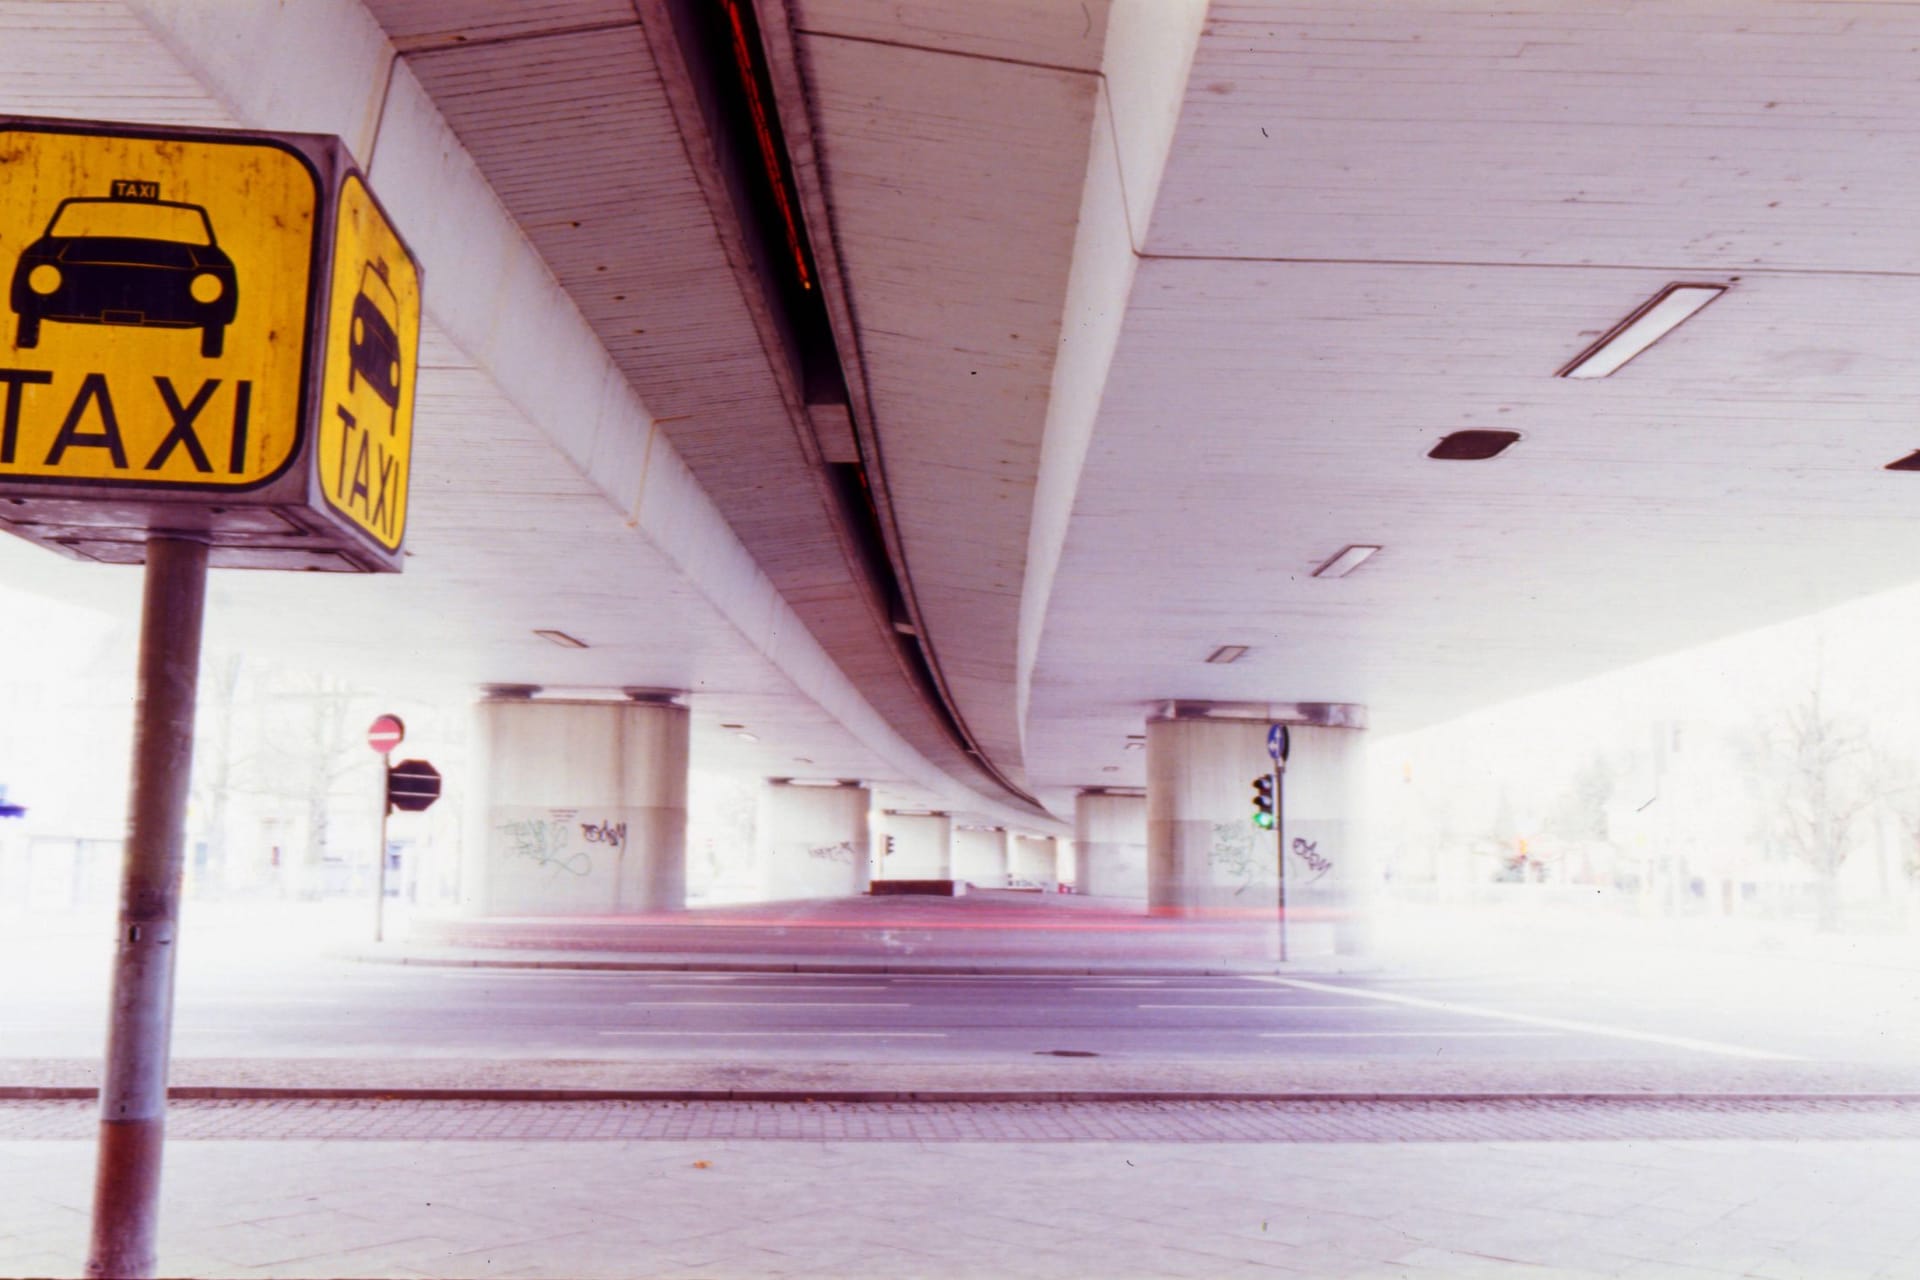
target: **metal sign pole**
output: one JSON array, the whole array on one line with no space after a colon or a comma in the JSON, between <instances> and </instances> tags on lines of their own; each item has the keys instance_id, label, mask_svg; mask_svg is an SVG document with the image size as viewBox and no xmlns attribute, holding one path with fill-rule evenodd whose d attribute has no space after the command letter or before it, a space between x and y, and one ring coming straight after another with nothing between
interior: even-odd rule
<instances>
[{"instance_id":1,"label":"metal sign pole","mask_svg":"<svg viewBox=\"0 0 1920 1280\"><path fill-rule=\"evenodd\" d=\"M392 773L390 753L382 753L382 776L381 811L377 857L378 865L376 880L376 906L374 940L377 944L384 939L384 906L386 897L388 850L388 821L392 809L391 798Z\"/></svg>"},{"instance_id":2,"label":"metal sign pole","mask_svg":"<svg viewBox=\"0 0 1920 1280\"><path fill-rule=\"evenodd\" d=\"M203 541L163 534L149 537L145 570L129 832L125 847L101 1111L88 1276L145 1278L157 1271L156 1238L179 908L208 552Z\"/></svg>"},{"instance_id":3,"label":"metal sign pole","mask_svg":"<svg viewBox=\"0 0 1920 1280\"><path fill-rule=\"evenodd\" d=\"M1275 761L1273 770L1274 786L1275 826L1277 853L1278 929L1278 953L1281 963L1288 960L1288 933L1285 861L1286 847L1284 813L1284 787L1285 761Z\"/></svg>"}]
</instances>

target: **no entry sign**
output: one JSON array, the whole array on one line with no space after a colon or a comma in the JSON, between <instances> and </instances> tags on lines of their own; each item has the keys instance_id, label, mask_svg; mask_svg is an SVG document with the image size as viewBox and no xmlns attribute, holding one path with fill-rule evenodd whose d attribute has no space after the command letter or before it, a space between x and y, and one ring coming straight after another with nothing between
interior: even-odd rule
<instances>
[{"instance_id":1,"label":"no entry sign","mask_svg":"<svg viewBox=\"0 0 1920 1280\"><path fill-rule=\"evenodd\" d=\"M374 720L368 729L368 741L371 748L382 755L388 754L398 746L404 738L404 724L399 717L389 714L382 714Z\"/></svg>"}]
</instances>

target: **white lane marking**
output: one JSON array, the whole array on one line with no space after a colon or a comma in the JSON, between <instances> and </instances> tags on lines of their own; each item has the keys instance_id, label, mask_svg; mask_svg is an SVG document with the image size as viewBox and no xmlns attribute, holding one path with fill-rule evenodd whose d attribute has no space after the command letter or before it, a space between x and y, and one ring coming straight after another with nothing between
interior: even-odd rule
<instances>
[{"instance_id":1,"label":"white lane marking","mask_svg":"<svg viewBox=\"0 0 1920 1280\"><path fill-rule=\"evenodd\" d=\"M1288 978L1262 978L1258 980L1316 993L1362 998L1455 1014L1521 1023L1567 1031L1664 1045L1727 1056L1776 1061L1797 1061L1801 1059L1791 1055L1687 1037L1642 1031L1579 1020L1518 1013L1473 1005Z\"/></svg>"},{"instance_id":2,"label":"white lane marking","mask_svg":"<svg viewBox=\"0 0 1920 1280\"><path fill-rule=\"evenodd\" d=\"M441 972L431 975L442 979L488 981L504 978L615 978L631 980L655 976L650 972L611 970L533 969L501 969L488 971L462 972Z\"/></svg>"},{"instance_id":3,"label":"white lane marking","mask_svg":"<svg viewBox=\"0 0 1920 1280\"><path fill-rule=\"evenodd\" d=\"M637 975L659 979L666 979L689 984L746 985L776 981L783 982L801 982L826 980L839 982L856 981L888 981L892 975L881 973L773 971L746 971L735 973L706 973L651 970Z\"/></svg>"},{"instance_id":4,"label":"white lane marking","mask_svg":"<svg viewBox=\"0 0 1920 1280\"><path fill-rule=\"evenodd\" d=\"M1260 1038L1487 1038L1493 1037L1516 1038L1549 1037L1566 1034L1555 1030L1467 1030L1317 1031L1278 1032L1257 1033Z\"/></svg>"},{"instance_id":5,"label":"white lane marking","mask_svg":"<svg viewBox=\"0 0 1920 1280\"><path fill-rule=\"evenodd\" d=\"M1354 1004L1294 1004L1290 1003L1248 1004L1150 1003L1136 1005L1140 1009L1248 1010L1259 1010L1285 1012L1300 1010L1324 1011L1337 1010L1371 1013L1383 1013L1389 1011L1377 1006Z\"/></svg>"},{"instance_id":6,"label":"white lane marking","mask_svg":"<svg viewBox=\"0 0 1920 1280\"><path fill-rule=\"evenodd\" d=\"M603 1030L598 1034L609 1037L786 1037L839 1038L946 1038L947 1033L910 1031L823 1031L801 1030L777 1031Z\"/></svg>"},{"instance_id":7,"label":"white lane marking","mask_svg":"<svg viewBox=\"0 0 1920 1280\"><path fill-rule=\"evenodd\" d=\"M740 983L731 985L725 990L874 990L871 985L859 983ZM653 990L701 990L701 983L646 983Z\"/></svg>"},{"instance_id":8,"label":"white lane marking","mask_svg":"<svg viewBox=\"0 0 1920 1280\"><path fill-rule=\"evenodd\" d=\"M1243 996L1248 993L1243 986L1159 986L1151 989L1161 996L1175 996L1189 992L1195 992L1202 995L1214 992L1234 992ZM1136 990L1145 983L1111 983L1104 986L1075 986L1074 990L1116 990L1121 993L1127 990Z\"/></svg>"},{"instance_id":9,"label":"white lane marking","mask_svg":"<svg viewBox=\"0 0 1920 1280\"><path fill-rule=\"evenodd\" d=\"M663 1008L719 1007L730 1008L911 1008L911 1002L831 1001L696 1001L627 1001L627 1007Z\"/></svg>"},{"instance_id":10,"label":"white lane marking","mask_svg":"<svg viewBox=\"0 0 1920 1280\"><path fill-rule=\"evenodd\" d=\"M900 982L991 984L1000 983L1057 982L1068 980L1081 982L1100 981L1110 986L1125 982L1139 982L1145 980L1120 978L1108 979L1084 973L1034 974L981 973L977 974L901 974L888 975Z\"/></svg>"}]
</instances>

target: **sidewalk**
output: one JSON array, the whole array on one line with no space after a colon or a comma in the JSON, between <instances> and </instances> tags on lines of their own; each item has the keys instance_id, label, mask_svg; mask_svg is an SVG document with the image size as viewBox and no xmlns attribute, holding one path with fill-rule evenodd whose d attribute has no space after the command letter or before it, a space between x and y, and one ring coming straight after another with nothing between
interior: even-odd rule
<instances>
[{"instance_id":1,"label":"sidewalk","mask_svg":"<svg viewBox=\"0 0 1920 1280\"><path fill-rule=\"evenodd\" d=\"M1045 1058L1026 1063L771 1061L577 1061L542 1059L176 1058L169 1084L182 1097L354 1096L367 1093L413 1097L539 1099L564 1092L639 1099L838 1100L845 1101L1207 1099L1614 1096L1679 1097L1920 1096L1920 1066L1716 1061L1689 1065L1612 1060L1561 1064L1549 1072L1536 1064L1279 1060L1254 1065L1198 1059L1133 1061ZM0 1059L0 1099L93 1096L101 1065L92 1059Z\"/></svg>"},{"instance_id":2,"label":"sidewalk","mask_svg":"<svg viewBox=\"0 0 1920 1280\"><path fill-rule=\"evenodd\" d=\"M867 1137L728 1137L681 1128L682 1137L549 1140L486 1136L485 1126L458 1139L390 1140L374 1122L358 1136L312 1139L180 1139L169 1145L161 1221L163 1276L549 1277L745 1277L948 1278L1314 1277L1320 1280L1557 1277L1801 1280L1896 1280L1920 1273L1920 1222L1911 1215L1915 1142L1834 1140L1423 1140L1417 1130L1396 1141L1160 1139L1080 1140L1049 1130L1045 1112L1010 1127L980 1121L966 1138L926 1139L907 1118L867 1112ZM0 1274L75 1276L84 1253L92 1145L80 1140L0 1140Z\"/></svg>"}]
</instances>

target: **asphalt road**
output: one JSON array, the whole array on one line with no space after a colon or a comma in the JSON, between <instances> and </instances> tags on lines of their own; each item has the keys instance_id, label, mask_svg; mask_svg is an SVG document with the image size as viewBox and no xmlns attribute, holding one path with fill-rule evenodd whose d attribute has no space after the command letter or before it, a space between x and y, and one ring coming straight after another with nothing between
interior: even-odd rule
<instances>
[{"instance_id":1,"label":"asphalt road","mask_svg":"<svg viewBox=\"0 0 1920 1280\"><path fill-rule=\"evenodd\" d=\"M307 966L201 972L183 983L177 997L174 1050L182 1057L542 1057L570 1059L723 1057L940 1060L1057 1054L1164 1060L1241 1060L1317 1058L1492 1060L1905 1060L1920 1056L1920 1027L1873 1035L1649 998L1633 1008L1608 995L1512 979L1000 976L631 973L437 968L318 962ZM41 993L23 983L0 997L0 1056L82 1058L102 1049L106 992Z\"/></svg>"},{"instance_id":2,"label":"asphalt road","mask_svg":"<svg viewBox=\"0 0 1920 1280\"><path fill-rule=\"evenodd\" d=\"M1596 943L1583 939L1555 951L1539 938L1493 944L1450 922L1439 945L1402 953L1368 975L1081 975L603 971L449 968L339 960L318 945L292 946L290 928L269 914L193 922L176 996L176 1058L544 1059L618 1061L1029 1062L1053 1053L1134 1062L1219 1062L1680 1063L1694 1070L1785 1062L1920 1064L1920 969ZM89 1059L103 1051L108 947L96 923L62 932L28 925L0 936L0 1059Z\"/></svg>"}]
</instances>

